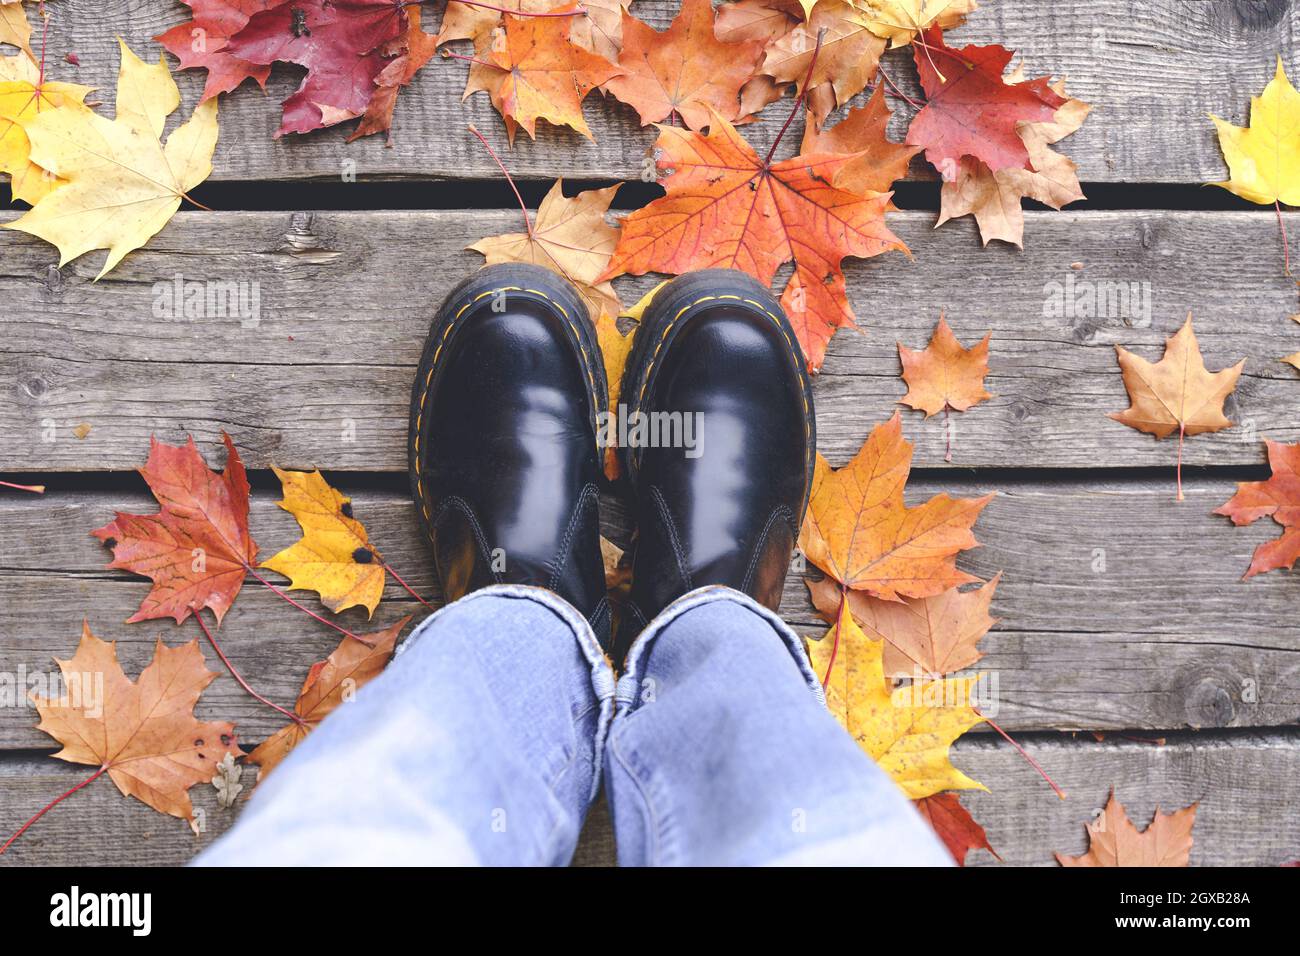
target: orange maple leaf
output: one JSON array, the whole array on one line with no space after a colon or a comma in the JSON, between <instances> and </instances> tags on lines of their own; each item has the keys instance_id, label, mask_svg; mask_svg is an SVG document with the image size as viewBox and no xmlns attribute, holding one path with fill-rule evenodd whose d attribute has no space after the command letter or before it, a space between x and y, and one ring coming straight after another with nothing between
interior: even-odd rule
<instances>
[{"instance_id":1,"label":"orange maple leaf","mask_svg":"<svg viewBox=\"0 0 1300 956\"><path fill-rule=\"evenodd\" d=\"M899 343L898 347L903 369L901 376L910 389L900 402L925 413L927 418L943 410L965 411L974 405L991 397L984 387L984 379L988 371L988 353L991 331L980 342L968 349L960 344L942 315L925 350L914 351Z\"/></svg>"},{"instance_id":2,"label":"orange maple leaf","mask_svg":"<svg viewBox=\"0 0 1300 956\"><path fill-rule=\"evenodd\" d=\"M481 35L476 45L476 58L470 69L464 98L479 90L486 91L504 119L511 144L518 126L534 138L537 119L568 126L593 139L582 113L581 101L593 88L624 72L606 59L583 49L570 41L571 17L518 17L505 14L502 27ZM552 12L575 9L569 5Z\"/></svg>"},{"instance_id":3,"label":"orange maple leaf","mask_svg":"<svg viewBox=\"0 0 1300 956\"><path fill-rule=\"evenodd\" d=\"M856 156L841 168L834 183L838 187L856 193L888 191L894 182L906 176L911 158L919 152L921 148L892 142L885 135L892 114L884 97L883 86L878 86L867 103L848 112L844 119L829 129L821 131L814 122L806 122L801 149L803 153L852 153Z\"/></svg>"},{"instance_id":4,"label":"orange maple leaf","mask_svg":"<svg viewBox=\"0 0 1300 956\"><path fill-rule=\"evenodd\" d=\"M438 41L434 35L426 33L421 26L420 7L413 3L406 9L408 21L406 32L400 40L390 44L385 53L393 57L375 79L376 88L355 131L348 138L348 142L379 132L388 132L390 141L394 109L400 89L410 84L416 75L436 53Z\"/></svg>"},{"instance_id":5,"label":"orange maple leaf","mask_svg":"<svg viewBox=\"0 0 1300 956\"><path fill-rule=\"evenodd\" d=\"M155 810L188 820L194 815L188 793L189 787L211 780L226 753L242 757L232 722L199 722L192 713L200 695L217 674L207 669L196 639L178 648L168 648L158 639L152 660L134 683L124 675L116 654L116 642L101 641L83 622L83 636L71 660L57 660L67 689L61 698L32 697L42 719L38 728L65 745L54 757L73 763L97 766L111 778L123 795L136 797Z\"/></svg>"},{"instance_id":6,"label":"orange maple leaf","mask_svg":"<svg viewBox=\"0 0 1300 956\"><path fill-rule=\"evenodd\" d=\"M1164 357L1154 364L1116 345L1117 356L1131 404L1127 410L1109 414L1112 419L1161 439L1178 429L1177 498L1183 500L1181 481L1182 452L1185 437L1225 429L1233 424L1223 413L1223 403L1234 390L1244 365L1244 359L1227 369L1212 373L1206 369L1193 328L1190 311L1186 321L1179 331L1167 339Z\"/></svg>"},{"instance_id":7,"label":"orange maple leaf","mask_svg":"<svg viewBox=\"0 0 1300 956\"><path fill-rule=\"evenodd\" d=\"M661 33L634 17L623 13L623 48L617 64L626 72L609 80L604 87L618 99L636 109L644 126L678 115L689 128L698 130L709 124L712 112L734 122L740 110L739 90L751 76L764 52L761 43L750 41L730 43L717 40L714 31L714 14L710 0L686 0L667 30Z\"/></svg>"},{"instance_id":8,"label":"orange maple leaf","mask_svg":"<svg viewBox=\"0 0 1300 956\"><path fill-rule=\"evenodd\" d=\"M970 528L993 494L974 499L953 499L943 493L916 507L906 506L903 491L910 469L913 445L902 437L901 419L897 413L887 422L875 428L855 457L844 467L834 471L819 453L817 460L808 512L800 536L799 546L808 559L847 588L865 591L887 601L928 597L978 579L955 568L956 553L978 545Z\"/></svg>"},{"instance_id":9,"label":"orange maple leaf","mask_svg":"<svg viewBox=\"0 0 1300 956\"><path fill-rule=\"evenodd\" d=\"M323 720L355 692L382 672L392 655L398 635L411 619L409 615L387 628L366 636L370 644L346 636L327 658L312 665L305 679L294 707L294 713L301 720L283 727L248 754L246 762L261 765L259 780L277 766Z\"/></svg>"},{"instance_id":10,"label":"orange maple leaf","mask_svg":"<svg viewBox=\"0 0 1300 956\"><path fill-rule=\"evenodd\" d=\"M248 519L250 489L242 462L229 436L222 432L228 455L225 470L219 474L208 469L191 436L186 446L171 446L151 437L151 450L145 466L138 470L163 508L152 516L117 513L114 521L90 533L111 547L114 557L108 567L124 569L151 578L155 584L128 623L169 616L181 624L190 614L210 607L219 624L242 587L246 572L256 559L257 547L249 534Z\"/></svg>"},{"instance_id":11,"label":"orange maple leaf","mask_svg":"<svg viewBox=\"0 0 1300 956\"><path fill-rule=\"evenodd\" d=\"M1239 482L1237 492L1213 513L1229 517L1238 526L1249 524L1268 515L1283 528L1282 536L1257 546L1244 578L1278 568L1291 568L1300 554L1300 443L1287 444L1266 440L1267 452L1271 473L1267 481Z\"/></svg>"},{"instance_id":12,"label":"orange maple leaf","mask_svg":"<svg viewBox=\"0 0 1300 956\"><path fill-rule=\"evenodd\" d=\"M833 185L836 175L855 155L822 153L798 156L777 162L760 158L729 122L715 114L708 136L677 128L660 126L656 145L658 169L667 194L625 218L619 243L602 280L624 273L641 274L654 271L676 274L713 267L741 269L769 286L780 266L793 260L796 268L780 300L793 324L811 370L820 368L828 341L837 326L854 324L840 261L847 256L871 257L892 249L907 252L907 247L884 225L890 193L853 193Z\"/></svg>"},{"instance_id":13,"label":"orange maple leaf","mask_svg":"<svg viewBox=\"0 0 1300 956\"><path fill-rule=\"evenodd\" d=\"M1086 853L1072 858L1058 852L1055 857L1063 867L1187 867L1193 843L1192 834L1198 803L1165 815L1157 809L1150 825L1143 831L1139 831L1129 818L1112 790L1102 816L1086 825L1090 846Z\"/></svg>"}]
</instances>

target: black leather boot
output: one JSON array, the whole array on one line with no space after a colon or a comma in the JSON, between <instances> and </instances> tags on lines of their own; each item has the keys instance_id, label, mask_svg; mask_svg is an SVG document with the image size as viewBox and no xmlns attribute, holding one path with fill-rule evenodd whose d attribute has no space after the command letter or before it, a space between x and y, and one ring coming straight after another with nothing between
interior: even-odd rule
<instances>
[{"instance_id":1,"label":"black leather boot","mask_svg":"<svg viewBox=\"0 0 1300 956\"><path fill-rule=\"evenodd\" d=\"M586 615L603 644L608 639L609 615L599 540L598 503L601 457L596 444L597 415L608 407L608 391L601 357L584 302L570 284L556 274L536 266L509 264L486 267L459 285L444 302L432 325L413 389L409 437L409 463L414 499L423 525L432 538L436 568L447 602L495 582L536 585L556 592Z\"/></svg>"},{"instance_id":2,"label":"black leather boot","mask_svg":"<svg viewBox=\"0 0 1300 956\"><path fill-rule=\"evenodd\" d=\"M632 573L632 605L622 617L612 657L619 662L646 623L674 599L707 584L729 585L776 610L807 503L815 461L815 417L805 361L787 317L768 291L746 274L728 270L706 270L677 278L661 289L643 315L620 389L629 445L638 440L634 423L646 423L639 447L620 447L621 462L633 488L637 531ZM648 436L666 437L672 442L677 427L678 447L643 447Z\"/></svg>"}]
</instances>

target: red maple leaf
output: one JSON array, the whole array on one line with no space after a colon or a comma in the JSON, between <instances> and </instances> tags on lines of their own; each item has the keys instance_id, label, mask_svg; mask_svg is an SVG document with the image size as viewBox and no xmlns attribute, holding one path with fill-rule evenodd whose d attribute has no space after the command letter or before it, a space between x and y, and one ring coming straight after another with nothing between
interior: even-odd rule
<instances>
[{"instance_id":1,"label":"red maple leaf","mask_svg":"<svg viewBox=\"0 0 1300 956\"><path fill-rule=\"evenodd\" d=\"M253 64L266 65L279 61L302 65L309 71L297 91L284 101L282 123L275 136L292 132L303 133L362 115L376 91L376 80L387 63L385 47L405 35L408 23L404 0L283 0L252 16L245 27L229 39L228 52Z\"/></svg>"},{"instance_id":2,"label":"red maple leaf","mask_svg":"<svg viewBox=\"0 0 1300 956\"><path fill-rule=\"evenodd\" d=\"M1002 76L1014 53L998 45L968 45L956 50L945 45L941 30L933 28L924 32L924 42L915 44L914 56L927 103L913 119L907 135L908 144L925 147L927 160L937 168L946 181L955 180L961 157L968 154L981 160L993 171L1010 168L1031 168L1029 154L1017 129L1018 122L1048 122L1067 100L1050 89L1048 77L1007 84Z\"/></svg>"},{"instance_id":3,"label":"red maple leaf","mask_svg":"<svg viewBox=\"0 0 1300 956\"><path fill-rule=\"evenodd\" d=\"M210 607L219 623L239 592L247 569L254 563L258 549L249 533L248 519L250 490L244 467L229 436L222 433L228 453L225 471L219 474L209 469L190 437L186 446L173 446L151 439L151 450L145 466L139 470L162 508L152 516L117 513L113 522L91 533L112 548L114 559L107 567L128 570L154 580L154 586L128 623L171 616L180 625L191 613Z\"/></svg>"},{"instance_id":4,"label":"red maple leaf","mask_svg":"<svg viewBox=\"0 0 1300 956\"><path fill-rule=\"evenodd\" d=\"M231 54L228 48L229 38L243 29L252 15L266 9L271 0L181 0L192 9L192 18L153 38L179 59L181 69L202 68L209 70L202 99L206 100L221 93L231 92L246 79L254 79L264 90L271 66L252 63Z\"/></svg>"},{"instance_id":5,"label":"red maple leaf","mask_svg":"<svg viewBox=\"0 0 1300 956\"><path fill-rule=\"evenodd\" d=\"M962 805L956 792L943 792L915 801L915 805L921 814L931 825L959 866L964 866L967 853L973 849L986 849L1001 862L1001 858L989 843L985 831Z\"/></svg>"}]
</instances>

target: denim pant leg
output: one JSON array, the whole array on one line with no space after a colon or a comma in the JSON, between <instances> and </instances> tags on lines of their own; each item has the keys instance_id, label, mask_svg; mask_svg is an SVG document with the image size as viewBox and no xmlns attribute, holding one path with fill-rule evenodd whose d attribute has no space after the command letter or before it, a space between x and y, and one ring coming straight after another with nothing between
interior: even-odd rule
<instances>
[{"instance_id":1,"label":"denim pant leg","mask_svg":"<svg viewBox=\"0 0 1300 956\"><path fill-rule=\"evenodd\" d=\"M698 589L673 603L652 621L629 652L626 674L619 680L616 712L607 741L605 775L621 865L872 864L949 865L952 860L903 793L848 736L825 707L823 692L797 636L777 616L738 591L717 586Z\"/></svg>"},{"instance_id":2,"label":"denim pant leg","mask_svg":"<svg viewBox=\"0 0 1300 956\"><path fill-rule=\"evenodd\" d=\"M505 585L480 590L436 612L415 629L386 671L323 722L260 786L234 828L195 861L201 865L566 864L571 858L586 813L599 785L603 738L613 708L614 679L591 630L579 612L556 595L539 588Z\"/></svg>"}]
</instances>

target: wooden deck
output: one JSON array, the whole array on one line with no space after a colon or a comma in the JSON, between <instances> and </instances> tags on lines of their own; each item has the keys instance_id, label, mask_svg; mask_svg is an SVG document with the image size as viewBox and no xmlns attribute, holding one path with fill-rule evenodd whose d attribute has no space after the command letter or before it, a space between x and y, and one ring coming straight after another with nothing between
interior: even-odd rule
<instances>
[{"instance_id":1,"label":"wooden deck","mask_svg":"<svg viewBox=\"0 0 1300 956\"><path fill-rule=\"evenodd\" d=\"M916 255L845 263L862 334L838 334L816 385L821 450L837 466L903 396L895 342L923 346L941 308L963 342L992 329L990 401L957 419L953 463L945 464L942 424L905 412L905 433L918 444L912 495L998 490L961 565L982 578L1003 570L982 667L998 678L999 720L1069 793L1059 801L1022 759L992 733L972 733L956 744L954 762L990 789L962 798L1007 863L1051 864L1053 851L1081 852L1084 828L1113 785L1140 826L1154 810L1200 801L1193 864L1275 864L1300 857L1300 579L1283 571L1239 581L1254 547L1277 532L1268 521L1240 530L1210 513L1242 478L1265 475L1262 438L1300 441L1300 376L1277 358L1300 350L1296 284L1281 274L1281 246L1272 209L1194 211L1197 185L1226 177L1207 112L1241 123L1279 55L1300 78L1300 6L1281 1L986 0L953 41L998 42L1020 51L1030 72L1068 76L1070 92L1097 107L1083 129L1060 145L1115 209L1026 213L1025 250L981 244L969 218L933 230L934 211L899 212L890 222ZM214 463L220 430L228 430L254 473L253 530L266 555L297 538L268 465L328 470L391 561L422 594L436 591L404 487L406 409L411 378L435 304L480 259L466 244L519 226L518 210L241 211L234 186L221 188L227 212L186 212L98 284L99 253L58 269L55 249L24 235L0 232L0 475L33 474L51 489L43 498L0 496L0 673L44 671L74 648L83 616L118 647L128 674L139 672L158 634L169 640L199 636L194 623L123 625L149 584L104 568L108 554L87 534L118 510L152 509L133 468L142 463L151 433L173 442L191 432ZM500 177L465 123L505 140L484 95L460 104L466 64L432 62L399 101L391 150L377 137L346 145L341 130L273 141L278 105L297 78L276 73L267 100L250 88L222 100L216 182L322 181L322 206L337 204L346 162L361 180L402 180L413 196L431 179ZM1190 309L1210 369L1248 360L1227 412L1239 427L1188 441L1185 502L1173 500L1174 443L1155 441L1104 417L1127 404L1113 345L1153 358ZM202 838L98 782L62 804L0 859L3 864L182 863L231 823L208 787L192 791L209 824ZM544 126L503 157L520 179L635 179L654 132L638 128L633 111L594 95L585 110L597 142ZM335 635L247 588L221 629L227 652L265 695L290 703L309 663L329 652ZM183 7L155 0L56 0L50 49L76 51L82 65L59 76L113 89L119 34L140 54L157 55L149 38L182 19ZM86 774L52 759L31 708L0 707L0 834ZM154 318L152 285L175 278L257 281L263 315L257 326ZM1151 309L1097 317L1044 315L1053 282L1145 282ZM238 721L243 741L258 742L278 724L225 677L207 691L200 713ZM818 627L800 580L790 579L782 612L798 628ZM608 819L596 813L578 859L611 859ZM636 14L663 27L678 5L671 0L636 0ZM393 588L375 618L384 623L419 607ZM745 135L768 143L786 114L775 106ZM609 535L627 540L619 501L605 499ZM202 87L199 75L178 74L187 111ZM649 278L619 280L625 302L655 282ZM936 184L917 188L937 203Z\"/></svg>"}]
</instances>

